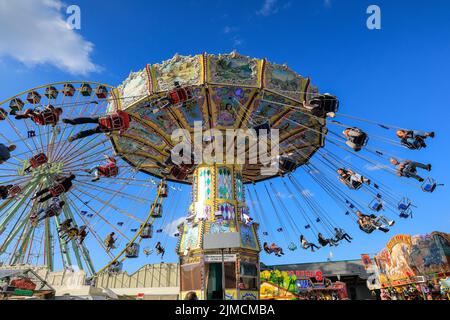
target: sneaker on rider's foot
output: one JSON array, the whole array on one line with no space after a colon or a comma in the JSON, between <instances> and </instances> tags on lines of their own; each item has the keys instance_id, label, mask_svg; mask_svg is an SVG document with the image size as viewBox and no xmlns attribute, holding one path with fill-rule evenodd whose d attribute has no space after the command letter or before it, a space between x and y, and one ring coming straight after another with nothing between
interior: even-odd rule
<instances>
[{"instance_id":1,"label":"sneaker on rider's foot","mask_svg":"<svg viewBox=\"0 0 450 320\"><path fill-rule=\"evenodd\" d=\"M423 182L425 180L423 178L419 178L418 180L419 182Z\"/></svg>"},{"instance_id":2,"label":"sneaker on rider's foot","mask_svg":"<svg viewBox=\"0 0 450 320\"><path fill-rule=\"evenodd\" d=\"M435 132L430 132L429 135L429 137L434 138L435 136Z\"/></svg>"},{"instance_id":3,"label":"sneaker on rider's foot","mask_svg":"<svg viewBox=\"0 0 450 320\"><path fill-rule=\"evenodd\" d=\"M432 167L432 164L428 164L427 166L427 170L430 171L431 171Z\"/></svg>"},{"instance_id":4,"label":"sneaker on rider's foot","mask_svg":"<svg viewBox=\"0 0 450 320\"><path fill-rule=\"evenodd\" d=\"M389 221L388 224L389 226L393 226L395 223L395 221L393 220L391 221Z\"/></svg>"}]
</instances>

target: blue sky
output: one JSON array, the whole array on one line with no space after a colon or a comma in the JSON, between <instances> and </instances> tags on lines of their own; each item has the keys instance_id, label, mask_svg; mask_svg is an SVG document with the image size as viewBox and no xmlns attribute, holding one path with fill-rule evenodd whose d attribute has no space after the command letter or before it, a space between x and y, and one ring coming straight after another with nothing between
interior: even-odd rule
<instances>
[{"instance_id":1,"label":"blue sky","mask_svg":"<svg viewBox=\"0 0 450 320\"><path fill-rule=\"evenodd\" d=\"M141 70L147 63L154 63L171 58L174 54L227 53L235 49L242 54L261 58L265 57L275 63L287 63L292 69L305 76L310 76L322 92L331 92L340 98L342 113L400 126L437 131L437 137L426 150L415 152L383 145L384 149L407 158L433 163L433 175L445 184L450 178L447 162L450 148L448 128L450 113L448 94L450 86L450 18L450 2L443 0L430 1L425 5L417 1L271 0L231 1L188 0L184 1L66 1L81 7L81 31L59 33L51 27L45 35L36 31L46 29L27 29L27 22L49 22L58 14L64 18L64 10L59 1L51 0L31 1L36 14L28 16L29 12L20 7L21 1L0 0L0 5L17 6L14 17L0 19L0 100L36 85L65 80L84 79L119 85L131 71ZM432 195L421 193L419 185L373 170L373 175L381 179L399 194L408 194L419 207L415 212L414 219L399 221L389 234L375 233L369 236L364 234L310 181L307 185L312 190L315 199L321 201L330 213L356 240L350 245L342 245L333 251L333 259L340 260L358 258L360 253L376 253L396 233L420 234L436 230L449 231L448 188L442 188ZM328 249L314 254L303 251L292 252L282 259L261 255L264 264L324 261L330 253ZM366 26L366 9L372 3L381 7L382 30L369 30ZM363 123L363 128L385 135L389 133ZM177 261L172 249L168 248L168 261ZM49 2L54 9L38 5ZM130 270L136 269L137 263L129 265ZM156 262L157 258L150 258L147 262ZM256 188L263 194L263 185Z\"/></svg>"}]
</instances>

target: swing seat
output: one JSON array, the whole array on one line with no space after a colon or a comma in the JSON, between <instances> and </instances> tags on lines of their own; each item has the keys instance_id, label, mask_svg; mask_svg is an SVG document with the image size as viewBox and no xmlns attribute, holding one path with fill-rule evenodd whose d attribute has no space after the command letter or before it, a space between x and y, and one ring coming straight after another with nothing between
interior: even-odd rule
<instances>
[{"instance_id":1,"label":"swing seat","mask_svg":"<svg viewBox=\"0 0 450 320\"><path fill-rule=\"evenodd\" d=\"M39 104L40 102L42 97L41 96L38 92L34 91L33 91L29 93L28 93L27 97L27 101L31 104Z\"/></svg>"},{"instance_id":2,"label":"swing seat","mask_svg":"<svg viewBox=\"0 0 450 320\"><path fill-rule=\"evenodd\" d=\"M119 173L119 169L116 164L112 164L102 167L101 166L99 171L102 176L108 178L117 176Z\"/></svg>"},{"instance_id":3,"label":"swing seat","mask_svg":"<svg viewBox=\"0 0 450 320\"><path fill-rule=\"evenodd\" d=\"M189 89L185 88L177 88L169 92L168 97L169 100L172 105L175 105L186 102L186 101L191 100L193 96L192 93Z\"/></svg>"},{"instance_id":4,"label":"swing seat","mask_svg":"<svg viewBox=\"0 0 450 320\"><path fill-rule=\"evenodd\" d=\"M434 192L438 185L436 181L433 179L430 178L426 179L422 186L422 190L425 192L432 193Z\"/></svg>"},{"instance_id":5,"label":"swing seat","mask_svg":"<svg viewBox=\"0 0 450 320\"><path fill-rule=\"evenodd\" d=\"M59 118L54 111L50 110L47 109L47 110L42 111L39 116L35 117L33 117L33 121L37 124L42 125L54 125L58 122Z\"/></svg>"},{"instance_id":6,"label":"swing seat","mask_svg":"<svg viewBox=\"0 0 450 320\"><path fill-rule=\"evenodd\" d=\"M181 167L177 166L176 166L171 169L170 174L178 180L185 180L188 176L188 171Z\"/></svg>"},{"instance_id":7,"label":"swing seat","mask_svg":"<svg viewBox=\"0 0 450 320\"><path fill-rule=\"evenodd\" d=\"M297 165L296 162L295 162L287 157L281 157L280 160L280 170L283 172L292 172L296 169Z\"/></svg>"},{"instance_id":8,"label":"swing seat","mask_svg":"<svg viewBox=\"0 0 450 320\"><path fill-rule=\"evenodd\" d=\"M315 97L310 100L310 106L311 104L314 108L312 112L312 113L317 116L322 117L329 113L335 113L338 111L339 107L339 101L336 96L334 96L330 94L322 94Z\"/></svg>"},{"instance_id":9,"label":"swing seat","mask_svg":"<svg viewBox=\"0 0 450 320\"><path fill-rule=\"evenodd\" d=\"M379 199L375 199L369 204L369 208L374 211L377 212L381 211L383 208L383 204Z\"/></svg>"},{"instance_id":10,"label":"swing seat","mask_svg":"<svg viewBox=\"0 0 450 320\"><path fill-rule=\"evenodd\" d=\"M61 184L59 184L49 189L50 194L55 198L62 194L66 191L63 185Z\"/></svg>"},{"instance_id":11,"label":"swing seat","mask_svg":"<svg viewBox=\"0 0 450 320\"><path fill-rule=\"evenodd\" d=\"M73 85L69 83L68 83L64 85L62 92L64 96L69 97L73 97L75 92L75 89Z\"/></svg>"},{"instance_id":12,"label":"swing seat","mask_svg":"<svg viewBox=\"0 0 450 320\"><path fill-rule=\"evenodd\" d=\"M289 250L292 251L296 251L298 249L295 243L291 242L288 247Z\"/></svg>"},{"instance_id":13,"label":"swing seat","mask_svg":"<svg viewBox=\"0 0 450 320\"><path fill-rule=\"evenodd\" d=\"M126 257L131 259L140 257L139 256L139 244L135 243L131 243L126 249L125 253Z\"/></svg>"},{"instance_id":14,"label":"swing seat","mask_svg":"<svg viewBox=\"0 0 450 320\"><path fill-rule=\"evenodd\" d=\"M48 158L47 157L44 153L41 153L37 155L32 157L29 161L32 168L35 169L47 163L48 162Z\"/></svg>"},{"instance_id":15,"label":"swing seat","mask_svg":"<svg viewBox=\"0 0 450 320\"><path fill-rule=\"evenodd\" d=\"M270 122L266 122L260 125L256 126L253 128L256 132L257 137L259 137L260 131L261 130L266 130L268 134L269 132L270 134L271 127L269 123Z\"/></svg>"},{"instance_id":16,"label":"swing seat","mask_svg":"<svg viewBox=\"0 0 450 320\"><path fill-rule=\"evenodd\" d=\"M102 85L99 85L95 90L95 95L96 95L98 99L105 99L107 97L108 93L108 91L106 87Z\"/></svg>"},{"instance_id":17,"label":"swing seat","mask_svg":"<svg viewBox=\"0 0 450 320\"><path fill-rule=\"evenodd\" d=\"M16 185L12 187L8 190L8 194L10 197L14 197L22 191L21 187L17 185Z\"/></svg>"},{"instance_id":18,"label":"swing seat","mask_svg":"<svg viewBox=\"0 0 450 320\"><path fill-rule=\"evenodd\" d=\"M57 89L55 87L51 86L49 87L47 87L44 94L48 99L57 99L59 93Z\"/></svg>"}]
</instances>

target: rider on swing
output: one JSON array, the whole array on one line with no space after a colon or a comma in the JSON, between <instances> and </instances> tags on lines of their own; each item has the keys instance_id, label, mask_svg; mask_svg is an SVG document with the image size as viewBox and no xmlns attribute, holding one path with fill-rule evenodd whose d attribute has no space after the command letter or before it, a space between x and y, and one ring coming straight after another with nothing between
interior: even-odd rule
<instances>
[{"instance_id":1,"label":"rider on swing","mask_svg":"<svg viewBox=\"0 0 450 320\"><path fill-rule=\"evenodd\" d=\"M304 235L300 235L300 242L303 249L308 250L306 249L311 249L311 252L315 252L314 248L316 248L318 250L321 248L316 245L316 244L308 242Z\"/></svg>"},{"instance_id":2,"label":"rider on swing","mask_svg":"<svg viewBox=\"0 0 450 320\"><path fill-rule=\"evenodd\" d=\"M72 181L76 178L73 174L68 177L58 177L56 180L54 185L50 187L45 188L40 191L36 193L32 200L36 199L48 193L48 194L39 200L40 204L52 198L55 198L64 193L68 192L71 188L73 186Z\"/></svg>"},{"instance_id":3,"label":"rider on swing","mask_svg":"<svg viewBox=\"0 0 450 320\"><path fill-rule=\"evenodd\" d=\"M4 200L8 198L9 194L9 190L14 186L12 185L7 185L5 186L0 186L0 199Z\"/></svg>"},{"instance_id":4,"label":"rider on swing","mask_svg":"<svg viewBox=\"0 0 450 320\"><path fill-rule=\"evenodd\" d=\"M332 246L336 246L338 245L336 241L334 239L330 238L331 239L326 239L320 232L318 235L318 241L321 246L324 247L328 245Z\"/></svg>"},{"instance_id":5,"label":"rider on swing","mask_svg":"<svg viewBox=\"0 0 450 320\"><path fill-rule=\"evenodd\" d=\"M409 149L413 150L417 150L422 148L426 148L427 144L426 146L425 140L429 137L432 138L436 137L434 132L429 132L414 130L399 130L395 133L400 140L401 144Z\"/></svg>"},{"instance_id":6,"label":"rider on swing","mask_svg":"<svg viewBox=\"0 0 450 320\"><path fill-rule=\"evenodd\" d=\"M108 252L112 249L113 249L117 248L115 246L116 239L114 238L115 234L114 232L111 232L106 238L104 241L104 243L106 247L107 252Z\"/></svg>"},{"instance_id":7,"label":"rider on swing","mask_svg":"<svg viewBox=\"0 0 450 320\"><path fill-rule=\"evenodd\" d=\"M117 162L115 158L107 155L104 155L108 162L105 165L101 166L97 166L89 170L84 170L91 175L94 171L95 173L95 178L90 181L94 182L99 181L101 177L113 177L118 175L118 171Z\"/></svg>"},{"instance_id":8,"label":"rider on swing","mask_svg":"<svg viewBox=\"0 0 450 320\"><path fill-rule=\"evenodd\" d=\"M358 190L364 182L369 186L371 183L370 179L368 179L364 177L359 174L352 171L353 170L342 168L338 168L337 172L340 176L340 181L346 185L351 189Z\"/></svg>"},{"instance_id":9,"label":"rider on swing","mask_svg":"<svg viewBox=\"0 0 450 320\"><path fill-rule=\"evenodd\" d=\"M165 253L165 249L162 246L160 242L158 242L155 247L157 254L157 255L161 255L161 259L163 259Z\"/></svg>"},{"instance_id":10,"label":"rider on swing","mask_svg":"<svg viewBox=\"0 0 450 320\"><path fill-rule=\"evenodd\" d=\"M0 164L2 164L7 161L11 158L11 152L15 150L16 150L16 145L11 145L7 146L2 143L0 143Z\"/></svg>"},{"instance_id":11,"label":"rider on swing","mask_svg":"<svg viewBox=\"0 0 450 320\"><path fill-rule=\"evenodd\" d=\"M360 129L355 127L356 128L348 128L342 132L347 139L346 144L356 152L360 151L367 141L368 135Z\"/></svg>"},{"instance_id":12,"label":"rider on swing","mask_svg":"<svg viewBox=\"0 0 450 320\"><path fill-rule=\"evenodd\" d=\"M361 230L365 232L370 234L371 233L376 229L386 233L390 230L386 227L388 226L390 227L395 224L395 220L388 220L386 217L382 216L377 217L376 215L368 215L362 214L362 212L357 210L356 214L359 218L357 222Z\"/></svg>"},{"instance_id":13,"label":"rider on swing","mask_svg":"<svg viewBox=\"0 0 450 320\"><path fill-rule=\"evenodd\" d=\"M422 177L417 174L417 168L421 168L427 170L427 171L431 171L432 166L431 164L427 164L427 165L409 160L406 160L402 162L400 162L396 159L391 157L390 161L395 167L396 165L397 172L397 176L411 178L413 178L419 181L419 182L423 182L424 180Z\"/></svg>"},{"instance_id":14,"label":"rider on swing","mask_svg":"<svg viewBox=\"0 0 450 320\"><path fill-rule=\"evenodd\" d=\"M60 215L65 204L65 202L63 201L59 201L59 200L55 198L53 202L46 208L41 208L38 212L31 215L30 218L31 221L33 226L37 226L39 222L48 218L49 218Z\"/></svg>"},{"instance_id":15,"label":"rider on swing","mask_svg":"<svg viewBox=\"0 0 450 320\"><path fill-rule=\"evenodd\" d=\"M51 105L47 105L42 111L37 108L33 109L28 109L22 114L17 114L14 118L18 120L23 119L30 119L38 125L43 125L41 126L49 125L56 126L63 112L63 108L56 108Z\"/></svg>"},{"instance_id":16,"label":"rider on swing","mask_svg":"<svg viewBox=\"0 0 450 320\"><path fill-rule=\"evenodd\" d=\"M97 124L96 128L82 131L68 139L70 142L90 136L95 134L102 133L112 133L118 131L120 135L124 133L129 128L131 119L128 113L121 111L117 111L117 112L100 117L83 117L72 119L62 119L63 123L74 125L87 124Z\"/></svg>"}]
</instances>

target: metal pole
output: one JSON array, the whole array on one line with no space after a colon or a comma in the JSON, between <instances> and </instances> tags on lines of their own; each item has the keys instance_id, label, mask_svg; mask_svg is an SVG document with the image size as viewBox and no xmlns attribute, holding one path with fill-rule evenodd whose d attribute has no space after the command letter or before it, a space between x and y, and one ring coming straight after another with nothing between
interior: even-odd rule
<instances>
[{"instance_id":1,"label":"metal pole","mask_svg":"<svg viewBox=\"0 0 450 320\"><path fill-rule=\"evenodd\" d=\"M222 261L222 283L223 295L223 299L224 301L226 297L225 292L225 270L224 253L224 249L221 249Z\"/></svg>"}]
</instances>

